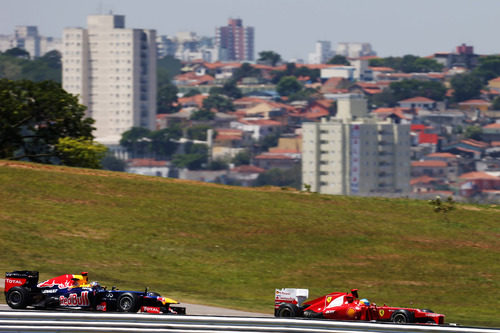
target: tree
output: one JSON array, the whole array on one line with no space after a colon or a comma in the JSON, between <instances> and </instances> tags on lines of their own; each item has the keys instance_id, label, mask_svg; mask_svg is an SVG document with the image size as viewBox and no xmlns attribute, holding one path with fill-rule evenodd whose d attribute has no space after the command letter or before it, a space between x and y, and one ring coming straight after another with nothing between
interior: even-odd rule
<instances>
[{"instance_id":1,"label":"tree","mask_svg":"<svg viewBox=\"0 0 500 333\"><path fill-rule=\"evenodd\" d=\"M467 73L465 74L460 74L453 76L450 82L451 86L454 91L453 96L454 101L458 103L463 101L479 97L483 85L480 78L476 75L471 73Z\"/></svg>"},{"instance_id":2,"label":"tree","mask_svg":"<svg viewBox=\"0 0 500 333\"><path fill-rule=\"evenodd\" d=\"M402 57L377 58L369 60L369 65L375 67L389 67L399 71L407 73L416 72L438 72L442 70L443 66L444 65L440 64L434 59L422 58L412 55L406 55Z\"/></svg>"},{"instance_id":3,"label":"tree","mask_svg":"<svg viewBox=\"0 0 500 333\"><path fill-rule=\"evenodd\" d=\"M102 167L104 170L117 171L123 172L126 168L126 163L125 161L114 156L113 154L108 152L104 157L101 162Z\"/></svg>"},{"instance_id":4,"label":"tree","mask_svg":"<svg viewBox=\"0 0 500 333\"><path fill-rule=\"evenodd\" d=\"M178 90L176 86L170 83L167 83L159 87L157 95L157 109L158 113L162 114L169 113L173 113L177 112L179 108L176 104L178 100L177 97Z\"/></svg>"},{"instance_id":5,"label":"tree","mask_svg":"<svg viewBox=\"0 0 500 333\"><path fill-rule=\"evenodd\" d=\"M157 60L157 86L160 87L164 85L169 84L173 78L177 75L181 73L182 64L181 61L172 56L168 55L164 57Z\"/></svg>"},{"instance_id":6,"label":"tree","mask_svg":"<svg viewBox=\"0 0 500 333\"><path fill-rule=\"evenodd\" d=\"M258 78L262 77L261 71L259 69L255 68L251 65L250 64L245 62L237 69L235 71L232 77L235 82L239 82L242 79L246 77L254 77Z\"/></svg>"},{"instance_id":7,"label":"tree","mask_svg":"<svg viewBox=\"0 0 500 333\"><path fill-rule=\"evenodd\" d=\"M183 97L190 97L195 96L201 94L201 91L197 89L191 88L188 92L183 95Z\"/></svg>"},{"instance_id":8,"label":"tree","mask_svg":"<svg viewBox=\"0 0 500 333\"><path fill-rule=\"evenodd\" d=\"M293 76L284 76L278 83L276 87L276 91L282 96L288 96L292 94L296 93L302 89L302 84Z\"/></svg>"},{"instance_id":9,"label":"tree","mask_svg":"<svg viewBox=\"0 0 500 333\"><path fill-rule=\"evenodd\" d=\"M206 145L202 144L194 144L188 141L185 145L186 154L178 154L174 155L172 162L176 167L183 168L187 168L190 170L199 170L202 168L203 164L207 162L208 158L208 149Z\"/></svg>"},{"instance_id":10,"label":"tree","mask_svg":"<svg viewBox=\"0 0 500 333\"><path fill-rule=\"evenodd\" d=\"M191 114L190 118L191 120L206 121L212 120L215 119L215 113L207 109L203 108L200 110L195 111Z\"/></svg>"},{"instance_id":11,"label":"tree","mask_svg":"<svg viewBox=\"0 0 500 333\"><path fill-rule=\"evenodd\" d=\"M342 55L336 55L329 60L328 60L327 64L345 65L350 65L350 63L346 57Z\"/></svg>"},{"instance_id":12,"label":"tree","mask_svg":"<svg viewBox=\"0 0 500 333\"><path fill-rule=\"evenodd\" d=\"M493 109L496 110L500 110L500 97L496 97L493 101L492 106Z\"/></svg>"},{"instance_id":13,"label":"tree","mask_svg":"<svg viewBox=\"0 0 500 333\"><path fill-rule=\"evenodd\" d=\"M272 51L261 51L263 52L259 52L259 57L258 62L262 63L266 63L274 67L275 65L281 61L281 57L279 54Z\"/></svg>"},{"instance_id":14,"label":"tree","mask_svg":"<svg viewBox=\"0 0 500 333\"><path fill-rule=\"evenodd\" d=\"M263 186L267 185L280 186L282 187L287 186L295 188L300 190L301 184L301 168L299 164L290 169L284 170L276 168L265 172L259 175L256 181L256 186Z\"/></svg>"},{"instance_id":15,"label":"tree","mask_svg":"<svg viewBox=\"0 0 500 333\"><path fill-rule=\"evenodd\" d=\"M79 104L77 97L65 92L57 82L45 81L37 83L25 80L21 81L14 81L6 79L0 79L0 158L20 160L25 160L42 163L60 163L58 152L56 146L61 138L85 139L91 141L93 138L92 133L94 120L85 116L85 106Z\"/></svg>"},{"instance_id":16,"label":"tree","mask_svg":"<svg viewBox=\"0 0 500 333\"><path fill-rule=\"evenodd\" d=\"M470 139L479 140L480 142L482 135L482 127L480 126L467 126L464 133L464 137Z\"/></svg>"},{"instance_id":17,"label":"tree","mask_svg":"<svg viewBox=\"0 0 500 333\"><path fill-rule=\"evenodd\" d=\"M13 48L6 50L3 54L7 56L25 59L30 59L30 53L25 50L20 48L14 47L16 48Z\"/></svg>"},{"instance_id":18,"label":"tree","mask_svg":"<svg viewBox=\"0 0 500 333\"><path fill-rule=\"evenodd\" d=\"M151 139L149 138L151 133L148 129L140 127L133 127L129 130L125 131L122 135L120 142L120 145L127 149L131 154L133 159L139 156L145 157L151 150Z\"/></svg>"},{"instance_id":19,"label":"tree","mask_svg":"<svg viewBox=\"0 0 500 333\"><path fill-rule=\"evenodd\" d=\"M243 95L241 91L237 86L237 81L235 80L230 80L223 84L222 91L220 92L226 96L235 99L241 98Z\"/></svg>"},{"instance_id":20,"label":"tree","mask_svg":"<svg viewBox=\"0 0 500 333\"><path fill-rule=\"evenodd\" d=\"M97 169L102 169L101 162L105 155L106 155L107 149L104 145L93 142L92 139L83 137L78 138L65 137L59 138L58 142L55 147L56 147L57 156L63 165Z\"/></svg>"},{"instance_id":21,"label":"tree","mask_svg":"<svg viewBox=\"0 0 500 333\"><path fill-rule=\"evenodd\" d=\"M170 158L176 151L179 145L175 140L181 139L182 135L182 130L177 124L168 128L162 129L156 131L152 131L149 136L151 140L150 149L151 147L151 153L156 159L165 160Z\"/></svg>"},{"instance_id":22,"label":"tree","mask_svg":"<svg viewBox=\"0 0 500 333\"><path fill-rule=\"evenodd\" d=\"M224 112L234 111L234 106L232 102L229 98L219 94L213 93L203 100L203 109L210 110L214 109L218 111L219 112L226 113Z\"/></svg>"},{"instance_id":23,"label":"tree","mask_svg":"<svg viewBox=\"0 0 500 333\"><path fill-rule=\"evenodd\" d=\"M248 150L244 150L237 153L232 160L232 164L233 162L235 165L236 166L245 165L249 165L250 163L250 153Z\"/></svg>"},{"instance_id":24,"label":"tree","mask_svg":"<svg viewBox=\"0 0 500 333\"><path fill-rule=\"evenodd\" d=\"M394 96L395 101L399 101L405 99L418 96L425 97L438 101L440 101L444 99L446 92L446 87L440 82L416 80L412 79L410 80L404 80L396 82L392 82L390 85L391 92Z\"/></svg>"},{"instance_id":25,"label":"tree","mask_svg":"<svg viewBox=\"0 0 500 333\"><path fill-rule=\"evenodd\" d=\"M202 141L206 141L207 139L207 134L208 130L212 128L211 126L207 125L195 125L188 128L187 132L187 136L189 139Z\"/></svg>"}]
</instances>

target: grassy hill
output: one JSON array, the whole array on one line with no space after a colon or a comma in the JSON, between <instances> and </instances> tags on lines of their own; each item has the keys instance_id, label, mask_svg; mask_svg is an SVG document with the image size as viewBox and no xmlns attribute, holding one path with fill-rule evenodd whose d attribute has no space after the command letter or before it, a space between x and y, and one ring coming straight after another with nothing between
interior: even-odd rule
<instances>
[{"instance_id":1,"label":"grassy hill","mask_svg":"<svg viewBox=\"0 0 500 333\"><path fill-rule=\"evenodd\" d=\"M500 326L499 308L500 292L500 208L495 206L458 205L446 221L424 201L401 199L367 198L321 195L276 188L250 189L94 170L0 161L0 268L1 272L19 269L39 270L43 280L60 274L89 271L90 278L106 285L141 289L145 286L186 303L197 303L272 313L274 288L287 287L309 288L311 298L329 292L359 288L360 296L378 304L429 308L447 315L446 321L469 325Z\"/></svg>"}]
</instances>

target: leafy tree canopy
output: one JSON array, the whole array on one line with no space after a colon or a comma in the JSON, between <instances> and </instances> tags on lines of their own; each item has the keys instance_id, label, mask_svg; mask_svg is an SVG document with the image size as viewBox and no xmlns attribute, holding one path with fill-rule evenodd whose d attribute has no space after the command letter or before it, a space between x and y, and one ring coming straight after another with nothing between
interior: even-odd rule
<instances>
[{"instance_id":1,"label":"leafy tree canopy","mask_svg":"<svg viewBox=\"0 0 500 333\"><path fill-rule=\"evenodd\" d=\"M179 108L176 104L178 100L177 96L178 90L176 86L170 83L167 83L159 87L157 94L157 112L161 114L169 113L173 113L178 112Z\"/></svg>"},{"instance_id":2,"label":"leafy tree canopy","mask_svg":"<svg viewBox=\"0 0 500 333\"><path fill-rule=\"evenodd\" d=\"M0 77L15 80L29 80L37 82L48 80L57 82L61 82L61 54L57 51L52 51L39 58L32 60L29 57L29 53L21 49L14 48L0 54Z\"/></svg>"},{"instance_id":3,"label":"leafy tree canopy","mask_svg":"<svg viewBox=\"0 0 500 333\"><path fill-rule=\"evenodd\" d=\"M480 92L483 86L481 78L473 73L466 73L464 74L460 74L453 76L450 82L451 86L454 91L453 94L453 98L455 102L460 102L471 99L480 97Z\"/></svg>"},{"instance_id":4,"label":"leafy tree canopy","mask_svg":"<svg viewBox=\"0 0 500 333\"><path fill-rule=\"evenodd\" d=\"M259 57L258 62L261 63L265 63L270 65L274 67L277 64L281 61L281 56L277 53L273 51L263 51L259 53Z\"/></svg>"},{"instance_id":5,"label":"leafy tree canopy","mask_svg":"<svg viewBox=\"0 0 500 333\"><path fill-rule=\"evenodd\" d=\"M189 142L185 144L185 154L178 154L174 155L172 162L176 167L183 168L187 168L190 170L200 170L207 161L208 159L208 149L206 145L202 144L194 144Z\"/></svg>"},{"instance_id":6,"label":"leafy tree canopy","mask_svg":"<svg viewBox=\"0 0 500 333\"><path fill-rule=\"evenodd\" d=\"M328 60L327 64L345 65L350 65L350 63L346 57L342 55L336 55L329 60Z\"/></svg>"},{"instance_id":7,"label":"leafy tree canopy","mask_svg":"<svg viewBox=\"0 0 500 333\"><path fill-rule=\"evenodd\" d=\"M399 71L407 73L418 72L437 72L442 71L444 65L442 65L433 59L423 58L412 55L406 55L402 57L375 58L369 61L370 66L379 67L389 67Z\"/></svg>"},{"instance_id":8,"label":"leafy tree canopy","mask_svg":"<svg viewBox=\"0 0 500 333\"><path fill-rule=\"evenodd\" d=\"M292 187L300 190L301 184L301 170L300 166L296 166L292 168L287 170L276 169L272 169L263 173L259 175L256 181L256 186L263 186L267 185Z\"/></svg>"},{"instance_id":9,"label":"leafy tree canopy","mask_svg":"<svg viewBox=\"0 0 500 333\"><path fill-rule=\"evenodd\" d=\"M227 97L223 95L216 93L212 92L208 97L203 100L203 109L210 110L214 109L218 111L219 112L225 113L230 111L234 111L234 106L231 100Z\"/></svg>"},{"instance_id":10,"label":"leafy tree canopy","mask_svg":"<svg viewBox=\"0 0 500 333\"><path fill-rule=\"evenodd\" d=\"M177 149L178 145L175 141L179 139L182 135L181 127L173 126L168 128L155 131L151 131L145 128L138 127L134 127L123 133L119 144L126 148L133 158L154 158L162 160L168 159Z\"/></svg>"},{"instance_id":11,"label":"leafy tree canopy","mask_svg":"<svg viewBox=\"0 0 500 333\"><path fill-rule=\"evenodd\" d=\"M181 61L172 56L169 55L164 57L157 60L157 83L158 87L169 84L173 78L177 75L181 73L182 64Z\"/></svg>"},{"instance_id":12,"label":"leafy tree canopy","mask_svg":"<svg viewBox=\"0 0 500 333\"><path fill-rule=\"evenodd\" d=\"M298 92L302 89L302 84L298 81L296 77L292 76L284 76L278 83L276 87L276 91L282 96L288 96Z\"/></svg>"},{"instance_id":13,"label":"leafy tree canopy","mask_svg":"<svg viewBox=\"0 0 500 333\"><path fill-rule=\"evenodd\" d=\"M43 163L61 163L60 157L65 155L60 155L58 149L64 147L69 149L68 145L73 144L73 149L77 146L76 142L87 144L92 141L93 119L85 117L85 106L79 104L77 97L70 94L63 90L58 83L51 81L34 82L25 80L21 81L14 81L6 79L0 79L0 158L9 159L25 160ZM77 141L59 141L63 138L77 139Z\"/></svg>"},{"instance_id":14,"label":"leafy tree canopy","mask_svg":"<svg viewBox=\"0 0 500 333\"><path fill-rule=\"evenodd\" d=\"M236 166L245 165L249 165L251 156L249 151L248 150L244 150L237 153L232 160L232 163L236 164L234 165Z\"/></svg>"},{"instance_id":15,"label":"leafy tree canopy","mask_svg":"<svg viewBox=\"0 0 500 333\"><path fill-rule=\"evenodd\" d=\"M101 161L104 157L106 155L107 149L104 145L93 142L92 139L82 137L78 138L64 137L59 139L56 145L56 152L62 164L69 166L97 169L102 169Z\"/></svg>"}]
</instances>

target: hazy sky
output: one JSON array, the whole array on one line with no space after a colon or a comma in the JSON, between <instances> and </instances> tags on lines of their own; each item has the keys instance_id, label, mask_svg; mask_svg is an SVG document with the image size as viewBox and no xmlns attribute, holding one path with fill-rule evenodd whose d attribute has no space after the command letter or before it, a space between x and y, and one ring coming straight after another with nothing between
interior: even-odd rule
<instances>
[{"instance_id":1,"label":"hazy sky","mask_svg":"<svg viewBox=\"0 0 500 333\"><path fill-rule=\"evenodd\" d=\"M12 34L16 25L37 25L40 35L60 37L64 27L86 27L86 15L112 12L126 16L126 28L156 29L158 35L171 35L181 31L193 31L203 36L214 36L215 27L225 25L230 17L241 18L244 25L255 27L255 40L256 54L266 49L280 53L284 59L301 58L307 60L308 53L313 52L315 40L330 40L334 49L337 42L369 42L379 56L398 56L409 54L424 56L439 52L449 52L462 43L474 46L475 52L481 54L500 54L499 30L500 0L208 0L21 0L0 0L0 34Z\"/></svg>"}]
</instances>

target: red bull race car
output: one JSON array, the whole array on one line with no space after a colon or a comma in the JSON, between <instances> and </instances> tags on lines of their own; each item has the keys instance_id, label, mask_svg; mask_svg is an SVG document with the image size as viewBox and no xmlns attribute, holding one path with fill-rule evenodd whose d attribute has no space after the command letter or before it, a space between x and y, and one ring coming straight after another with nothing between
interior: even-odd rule
<instances>
[{"instance_id":1,"label":"red bull race car","mask_svg":"<svg viewBox=\"0 0 500 333\"><path fill-rule=\"evenodd\" d=\"M283 288L285 289L276 289L275 296L275 317L301 317L322 319L345 320L378 321L401 323L412 323L443 324L445 316L426 309L403 308L399 307L379 306L364 299L358 299L358 289L353 289L348 293L334 292L312 300L307 300L309 291L305 289Z\"/></svg>"},{"instance_id":2,"label":"red bull race car","mask_svg":"<svg viewBox=\"0 0 500 333\"><path fill-rule=\"evenodd\" d=\"M29 306L40 309L54 309L58 308L92 310L97 311L139 312L175 314L185 314L185 307L170 306L179 302L162 296L157 293L146 291L133 291L119 290L114 287L110 290L96 282L89 283L87 271L80 274L65 274L39 283L39 271L15 271L6 273L5 280L5 295L7 303L12 309L23 309Z\"/></svg>"}]
</instances>

